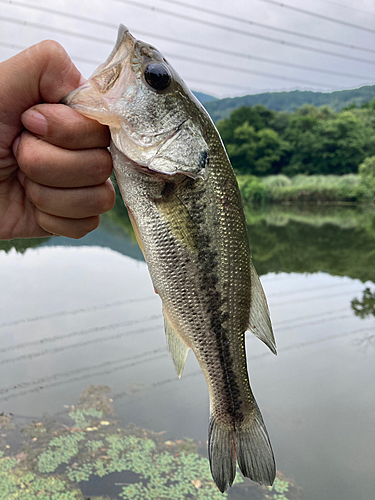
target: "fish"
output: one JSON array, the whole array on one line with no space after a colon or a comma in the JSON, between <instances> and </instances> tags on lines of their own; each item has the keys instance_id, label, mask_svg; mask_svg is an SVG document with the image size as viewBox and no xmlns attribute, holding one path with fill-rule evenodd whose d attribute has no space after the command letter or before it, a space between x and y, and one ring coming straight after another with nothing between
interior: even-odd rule
<instances>
[{"instance_id":1,"label":"fish","mask_svg":"<svg viewBox=\"0 0 375 500\"><path fill-rule=\"evenodd\" d=\"M264 422L249 383L245 345L245 331L251 331L276 355L276 345L265 295L251 258L243 206L235 175L221 138L207 112L171 65L156 48L133 37L125 26L120 25L116 44L108 59L96 69L88 81L65 97L62 102L80 113L109 127L111 138L110 149L116 178L140 247L144 255L155 290L161 298L167 344L177 375L181 377L189 350L194 352L206 381L210 400L208 452L212 477L220 491L224 493L233 483L238 465L243 475L260 484L272 485L276 474L274 454Z\"/></svg>"}]
</instances>

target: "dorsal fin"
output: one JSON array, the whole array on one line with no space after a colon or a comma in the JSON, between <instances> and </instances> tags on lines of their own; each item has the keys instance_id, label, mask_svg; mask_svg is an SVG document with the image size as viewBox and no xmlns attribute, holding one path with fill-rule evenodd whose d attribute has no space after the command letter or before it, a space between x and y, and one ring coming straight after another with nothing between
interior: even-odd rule
<instances>
[{"instance_id":1,"label":"dorsal fin","mask_svg":"<svg viewBox=\"0 0 375 500\"><path fill-rule=\"evenodd\" d=\"M275 338L274 337L271 323L269 311L265 295L257 273L251 259L250 263L251 273L251 299L249 325L248 330L268 346L271 351L276 355L277 354Z\"/></svg>"}]
</instances>

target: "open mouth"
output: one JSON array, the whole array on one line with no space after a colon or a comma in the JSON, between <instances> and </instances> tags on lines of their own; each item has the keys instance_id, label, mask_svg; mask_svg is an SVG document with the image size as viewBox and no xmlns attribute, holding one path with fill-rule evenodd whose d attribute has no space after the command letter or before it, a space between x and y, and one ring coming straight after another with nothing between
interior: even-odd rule
<instances>
[{"instance_id":1,"label":"open mouth","mask_svg":"<svg viewBox=\"0 0 375 500\"><path fill-rule=\"evenodd\" d=\"M106 61L97 68L86 83L74 90L62 99L60 102L76 110L87 117L98 120L102 124L118 127L120 126L117 118L111 113L110 106L111 102L115 102L119 97L123 86L119 81L127 78L125 67L127 60L133 53L136 41L129 31L124 25L120 25L117 40L114 48Z\"/></svg>"}]
</instances>

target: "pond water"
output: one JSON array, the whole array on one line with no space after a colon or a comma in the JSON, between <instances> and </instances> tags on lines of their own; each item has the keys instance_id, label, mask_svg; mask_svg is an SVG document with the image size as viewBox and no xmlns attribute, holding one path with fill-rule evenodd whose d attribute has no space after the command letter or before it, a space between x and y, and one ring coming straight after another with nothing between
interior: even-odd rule
<instances>
[{"instance_id":1,"label":"pond water","mask_svg":"<svg viewBox=\"0 0 375 500\"><path fill-rule=\"evenodd\" d=\"M253 258L268 299L279 353L276 358L253 335L247 334L248 364L252 387L262 411L272 442L279 472L301 488L297 497L306 500L328 498L332 500L369 500L374 497L375 480L375 218L373 210L348 207L323 207L312 210L287 207L273 207L266 210L246 210ZM109 386L118 425L125 426L130 423L162 434L165 440L174 442L189 437L200 443L204 454L209 414L207 388L194 356L190 352L181 381L177 379L165 345L160 299L154 292L146 267L126 220L108 214L96 231L79 241L54 237L33 248L25 248L25 242L15 243L24 253L3 244L4 250L0 250L0 413L11 415L15 428L42 420L43 415L57 419L76 403L83 390L91 385ZM19 453L24 436L1 429L0 451ZM109 489L95 493L112 498L121 498L112 493L113 487L107 483ZM227 498L238 498L230 491Z\"/></svg>"}]
</instances>

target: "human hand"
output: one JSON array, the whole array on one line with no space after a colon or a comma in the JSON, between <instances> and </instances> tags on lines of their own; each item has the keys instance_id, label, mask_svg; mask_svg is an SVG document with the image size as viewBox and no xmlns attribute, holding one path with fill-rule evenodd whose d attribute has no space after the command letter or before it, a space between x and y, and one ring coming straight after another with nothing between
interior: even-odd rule
<instances>
[{"instance_id":1,"label":"human hand","mask_svg":"<svg viewBox=\"0 0 375 500\"><path fill-rule=\"evenodd\" d=\"M66 106L58 103L67 94L83 83L83 79L63 48L56 42L44 41L1 63L0 68L0 239L26 238L58 235L79 238L96 228L101 214L111 209L115 201L114 189L108 178L112 169L112 162L107 147L109 143L109 128L83 116Z\"/></svg>"}]
</instances>

